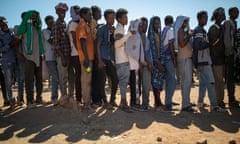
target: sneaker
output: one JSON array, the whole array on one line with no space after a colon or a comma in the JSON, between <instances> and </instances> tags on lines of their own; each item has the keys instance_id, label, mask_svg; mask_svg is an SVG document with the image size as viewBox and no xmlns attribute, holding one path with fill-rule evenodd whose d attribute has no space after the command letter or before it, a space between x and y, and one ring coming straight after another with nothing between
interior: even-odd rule
<instances>
[{"instance_id":1,"label":"sneaker","mask_svg":"<svg viewBox=\"0 0 240 144\"><path fill-rule=\"evenodd\" d=\"M119 108L123 111L129 113L133 113L133 112L130 108L129 106L125 105L120 105Z\"/></svg>"},{"instance_id":2,"label":"sneaker","mask_svg":"<svg viewBox=\"0 0 240 144\"><path fill-rule=\"evenodd\" d=\"M226 106L224 102L222 102L218 104L218 106L224 109L226 109Z\"/></svg>"},{"instance_id":3,"label":"sneaker","mask_svg":"<svg viewBox=\"0 0 240 144\"><path fill-rule=\"evenodd\" d=\"M138 111L145 112L146 111L141 105L137 104L134 105L130 107L133 108L131 109Z\"/></svg>"},{"instance_id":4,"label":"sneaker","mask_svg":"<svg viewBox=\"0 0 240 144\"><path fill-rule=\"evenodd\" d=\"M204 108L204 103L198 103L197 106L198 109L200 109Z\"/></svg>"},{"instance_id":5,"label":"sneaker","mask_svg":"<svg viewBox=\"0 0 240 144\"><path fill-rule=\"evenodd\" d=\"M239 107L239 102L235 100L235 101L230 102L229 105L231 107L235 107L239 108L240 106Z\"/></svg>"},{"instance_id":6,"label":"sneaker","mask_svg":"<svg viewBox=\"0 0 240 144\"><path fill-rule=\"evenodd\" d=\"M226 112L226 110L218 106L212 106L211 109L211 111L224 112Z\"/></svg>"},{"instance_id":7,"label":"sneaker","mask_svg":"<svg viewBox=\"0 0 240 144\"><path fill-rule=\"evenodd\" d=\"M58 103L57 99L56 99L52 100L53 107L54 106L58 105Z\"/></svg>"},{"instance_id":8,"label":"sneaker","mask_svg":"<svg viewBox=\"0 0 240 144\"><path fill-rule=\"evenodd\" d=\"M182 108L182 111L189 112L195 112L195 111L191 106L187 106L187 107Z\"/></svg>"},{"instance_id":9,"label":"sneaker","mask_svg":"<svg viewBox=\"0 0 240 144\"><path fill-rule=\"evenodd\" d=\"M16 103L17 106L23 106L24 105L24 101L21 101L17 100Z\"/></svg>"},{"instance_id":10,"label":"sneaker","mask_svg":"<svg viewBox=\"0 0 240 144\"><path fill-rule=\"evenodd\" d=\"M3 107L10 106L10 102L8 101L4 101Z\"/></svg>"},{"instance_id":11,"label":"sneaker","mask_svg":"<svg viewBox=\"0 0 240 144\"><path fill-rule=\"evenodd\" d=\"M119 106L115 103L117 102L112 101L112 102L109 103L114 107L118 107Z\"/></svg>"}]
</instances>

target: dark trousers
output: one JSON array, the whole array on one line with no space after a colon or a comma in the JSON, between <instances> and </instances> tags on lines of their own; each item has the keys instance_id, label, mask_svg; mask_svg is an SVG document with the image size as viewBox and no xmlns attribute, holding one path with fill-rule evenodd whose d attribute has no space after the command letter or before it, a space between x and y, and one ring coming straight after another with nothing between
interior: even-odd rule
<instances>
[{"instance_id":1,"label":"dark trousers","mask_svg":"<svg viewBox=\"0 0 240 144\"><path fill-rule=\"evenodd\" d=\"M93 61L92 72L92 78L91 85L92 89L91 87L92 102L95 103L101 103L101 99L102 99L100 95L99 79L98 63L96 59Z\"/></svg>"},{"instance_id":2,"label":"dark trousers","mask_svg":"<svg viewBox=\"0 0 240 144\"><path fill-rule=\"evenodd\" d=\"M1 86L2 94L4 101L4 103L9 101L8 100L6 93L6 88L5 81L2 69L0 66L0 82Z\"/></svg>"},{"instance_id":3,"label":"dark trousers","mask_svg":"<svg viewBox=\"0 0 240 144\"><path fill-rule=\"evenodd\" d=\"M41 95L42 91L42 63L40 59L40 65L38 68L36 65L33 61L27 60L24 63L24 67L25 83L25 87L27 99L27 104L32 104L34 99L34 77L35 79L36 94L36 101L41 101L42 99Z\"/></svg>"},{"instance_id":4,"label":"dark trousers","mask_svg":"<svg viewBox=\"0 0 240 144\"><path fill-rule=\"evenodd\" d=\"M98 71L99 75L98 74L99 78L98 76L99 82L99 90L101 98L104 101L102 102L107 102L107 100L105 92L106 75L110 78L111 86L111 95L110 102L114 102L116 98L116 95L118 83L118 79L115 66L114 65L110 60L103 60L103 61L105 64L105 68L102 69Z\"/></svg>"},{"instance_id":5,"label":"dark trousers","mask_svg":"<svg viewBox=\"0 0 240 144\"><path fill-rule=\"evenodd\" d=\"M136 94L138 93L139 94L139 98L140 98L141 92L141 72L139 71L134 70L130 70L130 76L129 80L130 90L130 105L132 106L138 104L139 104L139 99L138 102L136 98L137 96ZM138 82L136 79L136 74L138 74ZM138 83L138 89L137 91L136 86Z\"/></svg>"},{"instance_id":6,"label":"dark trousers","mask_svg":"<svg viewBox=\"0 0 240 144\"><path fill-rule=\"evenodd\" d=\"M81 66L79 58L79 56L72 56L70 57L69 70L69 75L68 73L69 81L69 89L72 89L69 91L69 95L71 92L73 97L74 90L75 88L76 100L80 102L81 102L82 97L81 84Z\"/></svg>"},{"instance_id":7,"label":"dark trousers","mask_svg":"<svg viewBox=\"0 0 240 144\"><path fill-rule=\"evenodd\" d=\"M228 94L229 102L230 103L234 101L235 101L234 92L235 94L235 90L234 75L234 55L229 55L231 56L227 56L226 59L226 66L225 64L226 70L226 76L227 90Z\"/></svg>"}]
</instances>

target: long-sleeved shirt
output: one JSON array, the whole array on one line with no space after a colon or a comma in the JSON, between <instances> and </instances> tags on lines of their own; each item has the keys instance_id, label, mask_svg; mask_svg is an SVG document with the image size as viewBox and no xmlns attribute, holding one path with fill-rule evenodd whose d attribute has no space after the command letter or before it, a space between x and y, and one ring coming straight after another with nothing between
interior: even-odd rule
<instances>
[{"instance_id":1,"label":"long-sleeved shirt","mask_svg":"<svg viewBox=\"0 0 240 144\"><path fill-rule=\"evenodd\" d=\"M210 53L213 64L214 65L224 65L225 63L225 58L224 60L225 54L225 49L224 45L223 34L224 30L223 30L222 26L220 26L216 24L215 24L211 26L208 31L208 39L211 45L210 48Z\"/></svg>"},{"instance_id":2,"label":"long-sleeved shirt","mask_svg":"<svg viewBox=\"0 0 240 144\"><path fill-rule=\"evenodd\" d=\"M128 32L125 36L125 32L124 27L122 24L118 23L116 27L116 29L114 33L115 43L114 42L115 48L115 56L116 64L119 64L124 63L129 61L128 56L125 50L125 44L129 37L132 35L131 32ZM119 34L123 36L123 37L119 39L118 39L115 37Z\"/></svg>"},{"instance_id":3,"label":"long-sleeved shirt","mask_svg":"<svg viewBox=\"0 0 240 144\"><path fill-rule=\"evenodd\" d=\"M195 28L193 36L193 45L194 53L194 57L197 57L197 64L200 65L207 65L212 64L211 58L210 55L210 51L209 49L210 45L207 39L207 34L203 27L199 26Z\"/></svg>"},{"instance_id":4,"label":"long-sleeved shirt","mask_svg":"<svg viewBox=\"0 0 240 144\"><path fill-rule=\"evenodd\" d=\"M12 47L8 44L13 40L14 36L11 31L8 33L6 33L1 30L0 31L0 51L2 54L1 64L2 63L15 63L16 61L16 52L15 47Z\"/></svg>"},{"instance_id":5,"label":"long-sleeved shirt","mask_svg":"<svg viewBox=\"0 0 240 144\"><path fill-rule=\"evenodd\" d=\"M236 30L236 22L230 19L230 20L225 21L224 26L225 26L224 29L224 37L225 51L225 55L228 56L232 55L234 52L234 37Z\"/></svg>"},{"instance_id":6,"label":"long-sleeved shirt","mask_svg":"<svg viewBox=\"0 0 240 144\"><path fill-rule=\"evenodd\" d=\"M60 49L64 56L70 56L71 50L70 43L67 33L66 29L66 25L65 22L62 22L58 19L54 25L53 28L52 32L53 40L53 48L54 50L59 49ZM56 53L55 51L56 56L60 56Z\"/></svg>"}]
</instances>

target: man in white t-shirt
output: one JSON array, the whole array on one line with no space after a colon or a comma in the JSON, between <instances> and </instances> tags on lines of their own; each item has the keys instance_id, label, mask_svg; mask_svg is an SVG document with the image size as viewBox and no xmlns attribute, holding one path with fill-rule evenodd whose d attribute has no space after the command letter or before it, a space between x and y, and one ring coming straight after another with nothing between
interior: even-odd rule
<instances>
[{"instance_id":1,"label":"man in white t-shirt","mask_svg":"<svg viewBox=\"0 0 240 144\"><path fill-rule=\"evenodd\" d=\"M69 81L69 85L68 92L69 96L73 98L74 96L74 88L75 90L75 94L77 102L81 102L82 95L81 92L81 67L78 54L78 51L76 47L76 29L78 25L80 17L79 13L80 11L80 7L76 5L71 7L70 12L72 19L69 23L68 28L68 33L70 41L71 49L71 54L69 66L68 71L69 75L68 77Z\"/></svg>"},{"instance_id":2,"label":"man in white t-shirt","mask_svg":"<svg viewBox=\"0 0 240 144\"><path fill-rule=\"evenodd\" d=\"M176 86L175 70L176 66L176 60L174 50L174 32L172 27L173 21L173 17L171 16L166 16L165 19L165 26L162 32L163 51L163 61L166 71L166 85L165 90L166 94L165 103L166 109L172 110L172 97L173 97Z\"/></svg>"}]
</instances>

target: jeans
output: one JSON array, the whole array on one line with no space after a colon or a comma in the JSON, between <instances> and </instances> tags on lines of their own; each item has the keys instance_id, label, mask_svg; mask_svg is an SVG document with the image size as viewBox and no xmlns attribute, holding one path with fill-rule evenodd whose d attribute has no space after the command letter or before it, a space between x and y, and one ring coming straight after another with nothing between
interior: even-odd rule
<instances>
[{"instance_id":1,"label":"jeans","mask_svg":"<svg viewBox=\"0 0 240 144\"><path fill-rule=\"evenodd\" d=\"M181 87L182 101L182 108L187 108L185 107L191 106L190 101L190 93L192 82L192 59L190 58L178 58L178 65L180 80Z\"/></svg>"},{"instance_id":2,"label":"jeans","mask_svg":"<svg viewBox=\"0 0 240 144\"><path fill-rule=\"evenodd\" d=\"M142 69L142 105L147 106L149 105L149 94L151 87L151 73L146 66L143 66Z\"/></svg>"},{"instance_id":3,"label":"jeans","mask_svg":"<svg viewBox=\"0 0 240 144\"><path fill-rule=\"evenodd\" d=\"M15 70L16 78L18 85L18 93L17 100L20 101L24 101L23 97L24 91L24 69L23 62L19 60L18 59Z\"/></svg>"},{"instance_id":4,"label":"jeans","mask_svg":"<svg viewBox=\"0 0 240 144\"><path fill-rule=\"evenodd\" d=\"M76 100L80 102L82 98L81 85L81 65L79 60L79 56L72 56L71 55L70 60L68 71L68 78L69 80L68 85L69 85L68 89L68 93L70 97L74 97L74 91L75 89Z\"/></svg>"},{"instance_id":5,"label":"jeans","mask_svg":"<svg viewBox=\"0 0 240 144\"><path fill-rule=\"evenodd\" d=\"M214 83L214 78L212 70L212 67L209 65L206 65L202 66L198 66L199 76L200 77L199 82L199 92L198 103L203 103L204 96L205 96L206 90L207 88L208 94L208 95L210 102L212 106L216 106L217 105L215 96Z\"/></svg>"},{"instance_id":6,"label":"jeans","mask_svg":"<svg viewBox=\"0 0 240 144\"><path fill-rule=\"evenodd\" d=\"M165 65L166 70L165 74L166 72L166 85L165 89L166 93L165 104L166 105L171 107L172 105L172 98L174 94L176 86L176 74L174 66L172 61L168 61Z\"/></svg>"},{"instance_id":7,"label":"jeans","mask_svg":"<svg viewBox=\"0 0 240 144\"><path fill-rule=\"evenodd\" d=\"M234 66L233 68L234 62L234 55L229 55L231 56L227 56L226 59L226 74L227 90L228 94L229 102L230 103L234 101L235 101L235 95L234 97L235 90L235 86L234 77L233 73L234 75Z\"/></svg>"},{"instance_id":8,"label":"jeans","mask_svg":"<svg viewBox=\"0 0 240 144\"><path fill-rule=\"evenodd\" d=\"M130 67L129 62L125 62L127 63L116 64L116 68L118 77L120 90L121 98L122 99L126 99L126 95L127 87L129 81L130 73Z\"/></svg>"},{"instance_id":9,"label":"jeans","mask_svg":"<svg viewBox=\"0 0 240 144\"><path fill-rule=\"evenodd\" d=\"M65 59L66 57L65 61L67 62L67 66L63 66L62 63L61 57L57 57L56 59L57 63L57 67L59 76L59 82L61 95L62 99L63 97L67 97L67 90L68 74L68 68L69 60L66 56Z\"/></svg>"},{"instance_id":10,"label":"jeans","mask_svg":"<svg viewBox=\"0 0 240 144\"><path fill-rule=\"evenodd\" d=\"M51 88L52 88L51 92L52 92L51 96L51 100L57 100L58 98L58 90L59 78L58 74L57 65L56 61L46 61L46 63L48 70L49 73L51 78Z\"/></svg>"},{"instance_id":11,"label":"jeans","mask_svg":"<svg viewBox=\"0 0 240 144\"><path fill-rule=\"evenodd\" d=\"M40 60L40 65L38 68L36 65L33 61L29 60L27 60L24 62L24 66L25 84L25 89L27 97L27 104L32 104L33 102L34 96L34 76L35 78L35 83L37 96L36 97L36 101L41 101L42 99L41 95L42 91L42 69L41 62Z\"/></svg>"},{"instance_id":12,"label":"jeans","mask_svg":"<svg viewBox=\"0 0 240 144\"><path fill-rule=\"evenodd\" d=\"M86 71L86 67L82 64L84 63L81 63L81 67L82 69L81 74L81 78L82 94L82 98L84 106L86 107L90 106L91 102L91 81L92 75L91 71L90 73ZM92 67L92 63L90 60L90 67Z\"/></svg>"},{"instance_id":13,"label":"jeans","mask_svg":"<svg viewBox=\"0 0 240 144\"><path fill-rule=\"evenodd\" d=\"M15 103L15 99L13 95L12 89L13 77L14 69L16 65L15 63L4 63L2 64L3 68L4 76L6 88L7 97L10 103L13 104Z\"/></svg>"},{"instance_id":14,"label":"jeans","mask_svg":"<svg viewBox=\"0 0 240 144\"><path fill-rule=\"evenodd\" d=\"M98 70L99 88L100 95L103 101L106 102L107 102L105 91L106 76L107 74L110 79L111 83L111 95L110 102L114 102L116 98L116 95L118 83L118 79L116 69L114 66L114 65L111 60L103 60L103 61L105 65L106 66L102 69Z\"/></svg>"},{"instance_id":15,"label":"jeans","mask_svg":"<svg viewBox=\"0 0 240 144\"><path fill-rule=\"evenodd\" d=\"M214 86L215 84L215 91L217 103L219 105L225 103L223 102L224 98L224 65L214 65L213 68L214 77L215 81Z\"/></svg>"}]
</instances>

